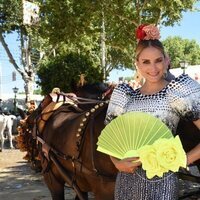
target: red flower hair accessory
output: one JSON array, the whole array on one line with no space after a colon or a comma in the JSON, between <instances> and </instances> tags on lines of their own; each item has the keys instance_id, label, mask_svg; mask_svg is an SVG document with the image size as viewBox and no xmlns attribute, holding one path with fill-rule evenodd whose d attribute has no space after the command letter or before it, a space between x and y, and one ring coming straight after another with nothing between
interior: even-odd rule
<instances>
[{"instance_id":1,"label":"red flower hair accessory","mask_svg":"<svg viewBox=\"0 0 200 200\"><path fill-rule=\"evenodd\" d=\"M142 24L144 25L140 25L136 30L136 38L139 40L154 40L158 39L156 40L160 39L160 34L159 30L155 25L151 24L150 25Z\"/></svg>"}]
</instances>

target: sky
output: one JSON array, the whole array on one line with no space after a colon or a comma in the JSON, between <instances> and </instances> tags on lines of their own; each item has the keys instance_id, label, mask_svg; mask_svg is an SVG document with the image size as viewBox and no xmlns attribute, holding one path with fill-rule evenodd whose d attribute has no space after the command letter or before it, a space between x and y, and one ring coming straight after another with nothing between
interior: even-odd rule
<instances>
[{"instance_id":1,"label":"sky","mask_svg":"<svg viewBox=\"0 0 200 200\"><path fill-rule=\"evenodd\" d=\"M182 19L179 23L172 27L161 27L160 31L161 39L161 40L165 40L167 37L172 36L179 36L184 39L187 39L192 40L192 39L196 40L199 45L200 45L200 11L198 12L187 12L183 14L183 18ZM119 77L129 77L133 76L134 71L132 70L123 70L121 71L117 70L113 70L108 78L111 83L113 81L118 83ZM195 5L197 6L196 7L200 9L200 3L199 3Z\"/></svg>"},{"instance_id":2,"label":"sky","mask_svg":"<svg viewBox=\"0 0 200 200\"><path fill-rule=\"evenodd\" d=\"M167 38L169 36L180 36L184 39L193 39L197 41L200 45L200 11L198 12L188 12L184 13L183 18L180 23L179 25L175 25L174 27L161 27L161 40L163 40ZM200 10L200 3L197 4L197 5Z\"/></svg>"},{"instance_id":3,"label":"sky","mask_svg":"<svg viewBox=\"0 0 200 200\"><path fill-rule=\"evenodd\" d=\"M193 39L197 41L200 45L200 11L198 12L187 12L183 14L183 17L180 23L175 25L174 27L161 27L161 40L165 39L169 36L180 36L181 38L188 39L192 40ZM14 68L9 62L9 60L0 42L0 76L1 74L0 81L0 97L5 94L12 93L14 96L12 88L17 87L19 88L19 92L23 92L24 90L24 83L21 78L21 77L18 72L17 74L16 81L12 81L12 72L16 70ZM20 62L19 58L20 56L19 47L19 41L17 41L17 39L16 34L13 34L6 37L6 41L13 54L15 59L20 66ZM119 77L124 76L124 77L128 77L133 75L133 71L131 70L127 70L121 71L113 70L110 75L109 77L109 81L118 81ZM199 3L195 5L197 6L196 7L200 8L200 3Z\"/></svg>"},{"instance_id":4,"label":"sky","mask_svg":"<svg viewBox=\"0 0 200 200\"><path fill-rule=\"evenodd\" d=\"M11 89L15 87L19 88L19 92L24 90L23 85L24 87L24 82L23 82L19 73L16 73L16 81L12 81L12 72L15 71L16 71L13 65L10 63L6 53L5 52L3 48L1 42L0 45L0 76L1 74L0 81L0 96L2 96L4 94L13 93L13 89ZM19 44L16 33L15 34L9 35L6 37L6 41L8 45L8 46L12 53L16 61L20 66L20 55Z\"/></svg>"}]
</instances>

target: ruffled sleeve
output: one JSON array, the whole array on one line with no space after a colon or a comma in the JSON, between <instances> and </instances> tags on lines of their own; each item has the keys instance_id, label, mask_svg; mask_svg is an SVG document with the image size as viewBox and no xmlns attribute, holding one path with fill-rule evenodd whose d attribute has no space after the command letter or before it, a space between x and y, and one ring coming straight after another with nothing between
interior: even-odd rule
<instances>
[{"instance_id":1,"label":"ruffled sleeve","mask_svg":"<svg viewBox=\"0 0 200 200\"><path fill-rule=\"evenodd\" d=\"M105 124L107 124L113 119L119 115L124 113L125 111L126 106L134 90L128 85L126 84L119 84L114 90L111 96L110 102L109 103L107 112L105 120Z\"/></svg>"},{"instance_id":2,"label":"ruffled sleeve","mask_svg":"<svg viewBox=\"0 0 200 200\"><path fill-rule=\"evenodd\" d=\"M173 80L169 85L170 89L170 93L168 93L168 94L170 98L170 104L172 108L180 117L181 118L190 121L190 120L194 121L198 119L200 119L200 84L196 81L191 78L187 75L182 75Z\"/></svg>"}]
</instances>

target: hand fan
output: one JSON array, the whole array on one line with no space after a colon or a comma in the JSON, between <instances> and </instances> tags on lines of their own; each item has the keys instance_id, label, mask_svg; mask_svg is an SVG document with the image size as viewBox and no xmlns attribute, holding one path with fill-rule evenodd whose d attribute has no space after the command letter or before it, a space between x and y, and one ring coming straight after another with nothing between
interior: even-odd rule
<instances>
[{"instance_id":1,"label":"hand fan","mask_svg":"<svg viewBox=\"0 0 200 200\"><path fill-rule=\"evenodd\" d=\"M150 114L142 112L128 112L113 119L102 131L98 139L97 146L98 144L97 150L104 153L117 158L122 159L128 157L138 157L138 149L145 145L150 145L154 143L157 139L164 138L172 138L173 136L170 130L160 119L155 117Z\"/></svg>"}]
</instances>

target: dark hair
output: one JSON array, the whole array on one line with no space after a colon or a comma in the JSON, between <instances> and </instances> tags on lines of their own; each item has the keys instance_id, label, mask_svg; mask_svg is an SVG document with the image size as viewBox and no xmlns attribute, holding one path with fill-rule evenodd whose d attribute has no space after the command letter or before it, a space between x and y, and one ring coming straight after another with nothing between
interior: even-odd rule
<instances>
[{"instance_id":1,"label":"dark hair","mask_svg":"<svg viewBox=\"0 0 200 200\"><path fill-rule=\"evenodd\" d=\"M137 45L136 47L135 56L135 57L137 61L140 54L144 49L148 47L152 47L156 48L161 51L165 58L165 51L162 43L158 40L140 40Z\"/></svg>"}]
</instances>

